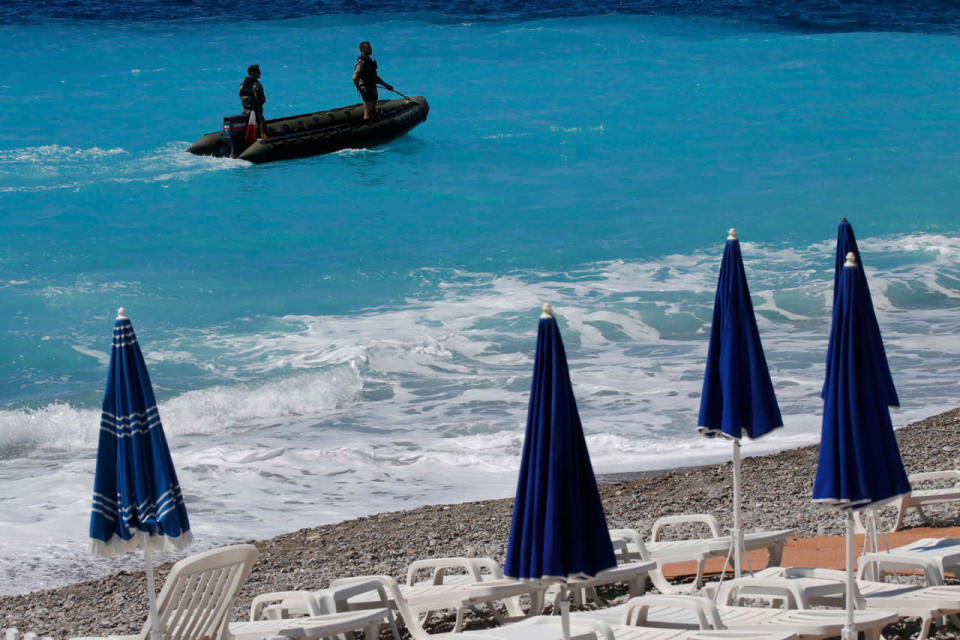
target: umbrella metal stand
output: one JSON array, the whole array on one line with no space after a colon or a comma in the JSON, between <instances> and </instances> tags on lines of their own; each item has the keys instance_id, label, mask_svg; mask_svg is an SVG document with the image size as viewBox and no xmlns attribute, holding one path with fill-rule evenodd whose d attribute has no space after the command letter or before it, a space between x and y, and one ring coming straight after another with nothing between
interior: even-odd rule
<instances>
[{"instance_id":1,"label":"umbrella metal stand","mask_svg":"<svg viewBox=\"0 0 960 640\"><path fill-rule=\"evenodd\" d=\"M841 635L842 640L857 640L857 632L854 620L855 576L854 565L855 552L854 531L855 524L853 510L847 510L846 517L846 594L845 598L846 612L846 622Z\"/></svg>"},{"instance_id":2,"label":"umbrella metal stand","mask_svg":"<svg viewBox=\"0 0 960 640\"><path fill-rule=\"evenodd\" d=\"M568 597L569 594L565 583L562 583L560 589L560 593L558 597L560 610L562 638L564 640L570 640L571 636L570 629L570 603Z\"/></svg>"},{"instance_id":3,"label":"umbrella metal stand","mask_svg":"<svg viewBox=\"0 0 960 640\"><path fill-rule=\"evenodd\" d=\"M734 570L735 578L740 578L742 574L742 557L745 552L741 516L741 498L740 494L741 484L740 472L741 468L741 447L739 439L733 439L733 528L731 532L731 543L734 556Z\"/></svg>"},{"instance_id":4,"label":"umbrella metal stand","mask_svg":"<svg viewBox=\"0 0 960 640\"><path fill-rule=\"evenodd\" d=\"M747 562L747 569L752 575L752 569L749 558L746 554L742 524L741 505L741 454L740 449L741 445L739 439L733 439L733 527L731 531L730 547L721 574L721 582L727 568L731 563L731 556L734 569L734 578L742 578L742 559L745 558Z\"/></svg>"},{"instance_id":5,"label":"umbrella metal stand","mask_svg":"<svg viewBox=\"0 0 960 640\"><path fill-rule=\"evenodd\" d=\"M162 640L162 636L159 625L159 619L156 598L156 593L154 579L154 570L152 558L152 552L148 545L143 550L144 556L150 624L151 625L150 640Z\"/></svg>"}]
</instances>

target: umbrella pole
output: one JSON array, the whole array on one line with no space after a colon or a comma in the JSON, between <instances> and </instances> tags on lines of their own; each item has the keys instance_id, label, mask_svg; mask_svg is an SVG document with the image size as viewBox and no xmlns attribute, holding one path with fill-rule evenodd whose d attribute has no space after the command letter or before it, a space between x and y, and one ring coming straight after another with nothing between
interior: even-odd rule
<instances>
[{"instance_id":1,"label":"umbrella pole","mask_svg":"<svg viewBox=\"0 0 960 640\"><path fill-rule=\"evenodd\" d=\"M740 496L740 474L741 468L740 441L734 438L733 443L733 526L731 533L731 542L733 546L734 560L734 572L735 578L740 578L742 574L742 564L741 566L743 547Z\"/></svg>"},{"instance_id":2,"label":"umbrella pole","mask_svg":"<svg viewBox=\"0 0 960 640\"><path fill-rule=\"evenodd\" d=\"M854 566L855 551L854 536L854 516L853 511L848 509L846 515L846 595L845 599L846 609L846 622L841 635L842 640L857 640L857 632L854 620L855 577Z\"/></svg>"},{"instance_id":3,"label":"umbrella pole","mask_svg":"<svg viewBox=\"0 0 960 640\"><path fill-rule=\"evenodd\" d=\"M151 627L150 636L150 640L162 640L162 636L159 626L159 621L156 598L156 593L154 579L154 571L152 557L152 552L148 546L143 549L147 584L147 591L150 623Z\"/></svg>"},{"instance_id":4,"label":"umbrella pole","mask_svg":"<svg viewBox=\"0 0 960 640\"><path fill-rule=\"evenodd\" d=\"M562 584L560 588L560 592L559 596L560 600L559 604L560 608L562 636L563 640L570 640L570 603L568 599L568 594L566 585Z\"/></svg>"}]
</instances>

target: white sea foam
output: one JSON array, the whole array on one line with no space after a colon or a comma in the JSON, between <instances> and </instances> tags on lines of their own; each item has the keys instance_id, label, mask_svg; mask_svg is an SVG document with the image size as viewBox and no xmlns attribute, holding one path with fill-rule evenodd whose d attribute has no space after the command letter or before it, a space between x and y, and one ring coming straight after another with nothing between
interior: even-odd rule
<instances>
[{"instance_id":1,"label":"white sea foam","mask_svg":"<svg viewBox=\"0 0 960 640\"><path fill-rule=\"evenodd\" d=\"M620 260L583 266L571 272L503 275L425 270L422 277L438 283L438 296L345 316L286 316L251 334L220 326L153 340L143 347L156 385L164 387L164 367L200 366L223 383L162 398L160 411L202 548L236 537L267 536L297 527L416 504L511 495L522 442L540 302L551 301L560 320L577 400L595 468L599 473L666 468L728 459L729 447L700 438L695 428L720 250L712 250L640 261ZM0 413L0 465L10 497L0 503L0 525L12 534L7 560L0 559L16 590L53 584L51 575L30 571L17 554L42 554L44 566L57 565L60 582L115 570L116 564L81 564L62 546L70 542L82 548L96 441L97 410L53 403L40 409L9 409ZM953 338L960 330L960 267L953 258L960 252L960 238L914 234L901 237L860 239L861 252L903 407L892 416L898 426L954 405L960 394L960 344ZM816 441L819 433L824 353L829 330L832 283L832 242L792 249L744 242L742 248L766 354L786 426L743 447L748 456ZM28 529L20 517L40 495L47 507L32 514L48 526ZM42 480L33 480L36 465L49 467ZM73 348L97 358L88 344ZM242 513L243 532L234 528Z\"/></svg>"},{"instance_id":2,"label":"white sea foam","mask_svg":"<svg viewBox=\"0 0 960 640\"><path fill-rule=\"evenodd\" d=\"M65 162L68 163L128 154L123 148L102 149L96 146L88 148L79 148L53 144L55 145L44 145L5 150L0 150L0 164L24 163L28 164L58 166Z\"/></svg>"},{"instance_id":3,"label":"white sea foam","mask_svg":"<svg viewBox=\"0 0 960 640\"><path fill-rule=\"evenodd\" d=\"M199 173L251 167L251 163L236 159L194 155L183 151L190 144L185 142L171 142L154 149L132 153L122 148L101 149L97 147L81 148L57 145L47 145L0 151L0 192L15 193L31 193L58 190L77 190L104 183L147 183L186 179ZM7 176L14 177L15 184L2 184Z\"/></svg>"},{"instance_id":4,"label":"white sea foam","mask_svg":"<svg viewBox=\"0 0 960 640\"><path fill-rule=\"evenodd\" d=\"M361 155L385 153L386 149L351 148L335 151L333 155L348 157Z\"/></svg>"}]
</instances>

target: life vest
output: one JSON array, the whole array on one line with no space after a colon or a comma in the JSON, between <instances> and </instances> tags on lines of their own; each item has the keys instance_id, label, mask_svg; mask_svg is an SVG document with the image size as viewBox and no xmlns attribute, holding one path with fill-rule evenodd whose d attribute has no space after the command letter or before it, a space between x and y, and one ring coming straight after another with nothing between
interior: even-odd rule
<instances>
[{"instance_id":1,"label":"life vest","mask_svg":"<svg viewBox=\"0 0 960 640\"><path fill-rule=\"evenodd\" d=\"M358 78L358 83L362 89L371 89L376 86L378 77L377 70L377 61L365 55L359 55L355 68Z\"/></svg>"},{"instance_id":2,"label":"life vest","mask_svg":"<svg viewBox=\"0 0 960 640\"><path fill-rule=\"evenodd\" d=\"M247 111L260 111L265 101L265 96L262 85L257 80L250 76L247 76L240 85L239 90L239 96L241 100L242 108Z\"/></svg>"}]
</instances>

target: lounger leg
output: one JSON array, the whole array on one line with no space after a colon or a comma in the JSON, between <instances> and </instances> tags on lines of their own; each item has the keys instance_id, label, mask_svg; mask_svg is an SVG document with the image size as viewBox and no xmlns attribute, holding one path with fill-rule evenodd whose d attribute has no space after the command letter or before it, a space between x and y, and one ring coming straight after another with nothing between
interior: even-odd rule
<instances>
[{"instance_id":1,"label":"lounger leg","mask_svg":"<svg viewBox=\"0 0 960 640\"><path fill-rule=\"evenodd\" d=\"M400 640L399 630L396 618L393 613L388 607L387 612L387 623L390 630L393 640Z\"/></svg>"},{"instance_id":2,"label":"lounger leg","mask_svg":"<svg viewBox=\"0 0 960 640\"><path fill-rule=\"evenodd\" d=\"M932 626L933 620L932 616L923 616L921 630L916 640L926 640L929 636Z\"/></svg>"},{"instance_id":3,"label":"lounger leg","mask_svg":"<svg viewBox=\"0 0 960 640\"><path fill-rule=\"evenodd\" d=\"M697 568L697 572L694 583L694 588L697 589L701 588L703 585L703 577L705 568L705 564L706 560L702 558L698 561Z\"/></svg>"},{"instance_id":4,"label":"lounger leg","mask_svg":"<svg viewBox=\"0 0 960 640\"><path fill-rule=\"evenodd\" d=\"M782 559L782 555L784 546L784 542L779 542L768 547L768 567L776 567L781 565Z\"/></svg>"},{"instance_id":5,"label":"lounger leg","mask_svg":"<svg viewBox=\"0 0 960 640\"><path fill-rule=\"evenodd\" d=\"M526 617L520 605L519 597L513 597L504 600L504 604L509 615L515 618L519 618ZM494 603L489 603L489 607L495 612L495 617L500 614Z\"/></svg>"},{"instance_id":6,"label":"lounger leg","mask_svg":"<svg viewBox=\"0 0 960 640\"><path fill-rule=\"evenodd\" d=\"M378 640L379 636L379 623L372 623L365 628L365 640Z\"/></svg>"},{"instance_id":7,"label":"lounger leg","mask_svg":"<svg viewBox=\"0 0 960 640\"><path fill-rule=\"evenodd\" d=\"M458 633L463 630L464 614L464 607L461 606L457 609L455 625L452 632Z\"/></svg>"},{"instance_id":8,"label":"lounger leg","mask_svg":"<svg viewBox=\"0 0 960 640\"><path fill-rule=\"evenodd\" d=\"M923 523L927 524L929 523L929 519L927 515L925 513L921 505L915 505L915 507L922 520Z\"/></svg>"},{"instance_id":9,"label":"lounger leg","mask_svg":"<svg viewBox=\"0 0 960 640\"><path fill-rule=\"evenodd\" d=\"M583 606L584 600L590 596L584 592L587 590L578 589L570 589L571 592L574 606L579 608Z\"/></svg>"},{"instance_id":10,"label":"lounger leg","mask_svg":"<svg viewBox=\"0 0 960 640\"><path fill-rule=\"evenodd\" d=\"M899 530L902 524L905 513L907 506L905 503L904 499L900 498L898 506L898 511L895 522L890 530L891 533Z\"/></svg>"},{"instance_id":11,"label":"lounger leg","mask_svg":"<svg viewBox=\"0 0 960 640\"><path fill-rule=\"evenodd\" d=\"M582 590L582 595L578 596L577 592L574 592L574 606L581 607L586 602L593 602L602 608L606 606L606 604L598 595L595 588L592 587Z\"/></svg>"},{"instance_id":12,"label":"lounger leg","mask_svg":"<svg viewBox=\"0 0 960 640\"><path fill-rule=\"evenodd\" d=\"M537 615L539 615L543 610L545 602L545 592L541 590L529 593L531 601L530 608L526 615L527 617Z\"/></svg>"}]
</instances>

